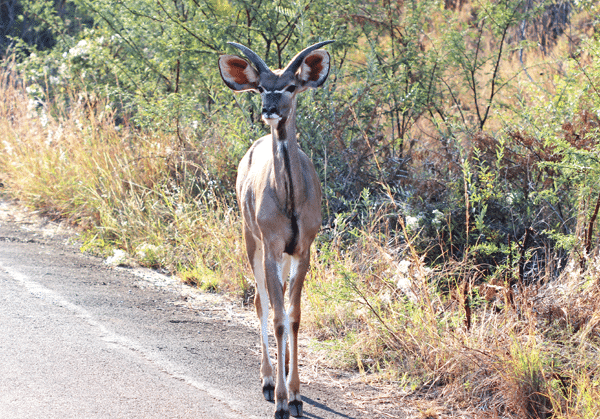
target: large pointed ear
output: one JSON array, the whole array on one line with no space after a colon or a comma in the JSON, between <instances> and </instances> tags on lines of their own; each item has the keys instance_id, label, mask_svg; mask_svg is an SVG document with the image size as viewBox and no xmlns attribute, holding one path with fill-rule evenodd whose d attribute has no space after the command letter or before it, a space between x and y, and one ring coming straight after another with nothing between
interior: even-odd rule
<instances>
[{"instance_id":1,"label":"large pointed ear","mask_svg":"<svg viewBox=\"0 0 600 419\"><path fill-rule=\"evenodd\" d=\"M226 85L233 90L237 92L250 91L258 91L259 76L257 71L245 60L237 56L231 55L221 55L219 59L218 63L221 76Z\"/></svg>"},{"instance_id":2,"label":"large pointed ear","mask_svg":"<svg viewBox=\"0 0 600 419\"><path fill-rule=\"evenodd\" d=\"M330 56L328 52L324 50L315 50L308 55L303 61L296 73L297 78L302 84L302 90L305 90L309 88L316 88L322 85L328 77L330 66Z\"/></svg>"}]
</instances>

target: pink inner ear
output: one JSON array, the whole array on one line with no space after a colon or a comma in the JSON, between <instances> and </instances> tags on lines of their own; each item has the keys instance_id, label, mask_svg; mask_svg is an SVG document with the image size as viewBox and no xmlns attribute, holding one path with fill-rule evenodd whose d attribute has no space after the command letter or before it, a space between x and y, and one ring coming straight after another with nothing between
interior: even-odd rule
<instances>
[{"instance_id":1,"label":"pink inner ear","mask_svg":"<svg viewBox=\"0 0 600 419\"><path fill-rule=\"evenodd\" d=\"M228 68L227 71L232 78L234 82L241 85L249 83L249 81L245 72L246 68L247 68L248 64L245 60L237 58L232 58L227 61Z\"/></svg>"},{"instance_id":2,"label":"pink inner ear","mask_svg":"<svg viewBox=\"0 0 600 419\"><path fill-rule=\"evenodd\" d=\"M310 69L309 75L308 77L308 81L318 81L321 75L323 69L322 58L319 54L313 54L305 59L305 63Z\"/></svg>"}]
</instances>

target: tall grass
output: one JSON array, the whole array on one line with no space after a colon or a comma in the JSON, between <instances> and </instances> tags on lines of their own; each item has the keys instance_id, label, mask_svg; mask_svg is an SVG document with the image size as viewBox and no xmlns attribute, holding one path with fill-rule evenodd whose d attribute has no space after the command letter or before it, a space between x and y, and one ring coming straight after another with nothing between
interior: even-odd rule
<instances>
[{"instance_id":1,"label":"tall grass","mask_svg":"<svg viewBox=\"0 0 600 419\"><path fill-rule=\"evenodd\" d=\"M410 391L413 398L434 397L438 411L449 415L458 408L474 417L554 418L592 418L600 411L599 337L600 265L596 252L584 270L574 259L556 281L545 278L517 287L501 282L496 285L476 282L468 257L452 259L429 269L414 245L420 230L405 224L395 204L371 202L364 196L365 207L373 208L360 223L352 222L353 213L339 214L317 239L303 306L303 327L313 338L313 350L325 350L332 365L355 369L371 380ZM232 197L232 166L238 161L239 149L228 144L220 126L207 126L203 137L194 143L161 132L142 132L116 120L101 104L89 102L88 95L72 92L69 105L31 101L8 63L0 78L0 129L3 134L0 157L0 177L4 193L49 216L64 218L81 227L86 238L84 248L109 256L117 248L142 265L166 269L189 283L208 290L232 293L247 301L253 290L243 249L239 216ZM400 221L400 234L388 234L385 218L393 213ZM209 170L219 164L226 178L214 179Z\"/></svg>"},{"instance_id":2,"label":"tall grass","mask_svg":"<svg viewBox=\"0 0 600 419\"><path fill-rule=\"evenodd\" d=\"M165 268L201 286L248 294L246 261L241 248L239 219L230 206L231 192L222 192L214 187L206 187L202 168L207 162L198 157L198 151L187 147L171 136L132 130L126 124L116 125L115 118L100 104L87 101L88 95L72 92L69 106L31 100L22 85L15 80L9 64L0 77L3 99L0 103L0 128L4 134L0 156L0 178L7 192L24 204L52 217L59 217L83 227L86 237L84 249L110 255L114 249L123 250L142 265ZM212 276L218 276L219 281L206 279ZM224 155L216 149L215 156ZM218 140L211 145L218 148Z\"/></svg>"},{"instance_id":3,"label":"tall grass","mask_svg":"<svg viewBox=\"0 0 600 419\"><path fill-rule=\"evenodd\" d=\"M497 286L469 283L468 276L441 292L439 286L472 269L465 261L454 261L434 270L427 268L409 245L392 249L386 242L377 240L372 231L362 231L352 246L342 251L329 239L319 244L312 280L307 284L308 318L312 334L320 339L314 348L330 350L333 365L355 368L371 380L380 379L406 390L411 388L413 397L434 397L438 404L438 411L449 415L458 408L474 417L546 418L595 418L600 411L598 370L600 335L598 307L600 287L597 278L598 260L583 272L575 263L568 266L559 279L525 286L516 292L507 285Z\"/></svg>"}]
</instances>

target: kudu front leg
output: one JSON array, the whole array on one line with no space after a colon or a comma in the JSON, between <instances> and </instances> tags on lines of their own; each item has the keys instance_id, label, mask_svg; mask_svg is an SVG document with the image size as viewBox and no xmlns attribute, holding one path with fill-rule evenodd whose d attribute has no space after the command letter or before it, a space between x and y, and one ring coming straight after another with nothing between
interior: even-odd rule
<instances>
[{"instance_id":1,"label":"kudu front leg","mask_svg":"<svg viewBox=\"0 0 600 419\"><path fill-rule=\"evenodd\" d=\"M298 417L303 416L303 404L300 392L300 384L298 364L298 335L301 318L301 296L304 280L309 267L310 259L310 254L300 257L293 257L291 262L290 275L289 302L289 308L288 315L290 327L289 342L289 364L290 362L289 374L287 378L288 396L288 404L291 416Z\"/></svg>"},{"instance_id":2,"label":"kudu front leg","mask_svg":"<svg viewBox=\"0 0 600 419\"><path fill-rule=\"evenodd\" d=\"M269 303L264 266L264 254L262 242L257 238L254 237L250 231L246 229L245 234L246 244L251 265L255 277L256 291L254 301L257 315L260 321L261 331L261 365L260 374L264 398L268 401L274 401L274 397L275 383L273 375L273 369L269 355L268 332Z\"/></svg>"},{"instance_id":3,"label":"kudu front leg","mask_svg":"<svg viewBox=\"0 0 600 419\"><path fill-rule=\"evenodd\" d=\"M270 300L274 315L274 329L277 347L277 362L275 384L275 419L289 419L288 395L285 372L287 344L289 333L289 320L284 305L284 297L282 279L282 264L274 259L269 260L265 260L265 265L266 281Z\"/></svg>"},{"instance_id":4,"label":"kudu front leg","mask_svg":"<svg viewBox=\"0 0 600 419\"><path fill-rule=\"evenodd\" d=\"M260 320L261 328L261 370L260 368L262 389L265 400L270 401L274 401L275 382L273 375L273 370L269 354L268 343L268 299L266 293L262 293L258 290L254 300L257 313ZM260 295L263 295L263 299L261 299Z\"/></svg>"}]
</instances>

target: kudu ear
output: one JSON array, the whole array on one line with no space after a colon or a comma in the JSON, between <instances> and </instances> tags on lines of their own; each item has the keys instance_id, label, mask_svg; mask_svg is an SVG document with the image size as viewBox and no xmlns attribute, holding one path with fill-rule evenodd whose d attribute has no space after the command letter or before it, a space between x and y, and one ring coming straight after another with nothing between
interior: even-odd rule
<instances>
[{"instance_id":1,"label":"kudu ear","mask_svg":"<svg viewBox=\"0 0 600 419\"><path fill-rule=\"evenodd\" d=\"M257 87L258 87L259 77L258 72L245 60L237 56L231 55L223 55L219 57L218 64L221 76L226 85L231 89L237 92L252 91L258 92Z\"/></svg>"},{"instance_id":2,"label":"kudu ear","mask_svg":"<svg viewBox=\"0 0 600 419\"><path fill-rule=\"evenodd\" d=\"M302 83L302 90L305 90L309 88L316 88L322 85L328 77L330 66L330 56L328 52L324 50L315 50L305 57L296 74L297 79Z\"/></svg>"}]
</instances>

